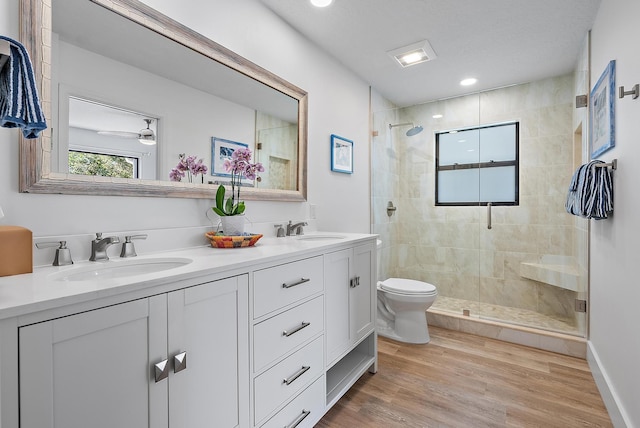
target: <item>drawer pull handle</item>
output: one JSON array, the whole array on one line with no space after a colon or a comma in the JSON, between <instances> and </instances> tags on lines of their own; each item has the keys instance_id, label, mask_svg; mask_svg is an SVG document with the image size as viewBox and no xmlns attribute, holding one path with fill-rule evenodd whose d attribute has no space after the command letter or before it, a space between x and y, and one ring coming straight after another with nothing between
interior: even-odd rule
<instances>
[{"instance_id":1,"label":"drawer pull handle","mask_svg":"<svg viewBox=\"0 0 640 428\"><path fill-rule=\"evenodd\" d=\"M284 428L296 428L306 417L310 415L311 411L305 410L303 409L301 414L291 423L290 424L285 426Z\"/></svg>"},{"instance_id":2,"label":"drawer pull handle","mask_svg":"<svg viewBox=\"0 0 640 428\"><path fill-rule=\"evenodd\" d=\"M155 382L157 383L165 379L169 376L169 368L170 366L167 359L164 360L158 363L154 364L154 374Z\"/></svg>"},{"instance_id":3,"label":"drawer pull handle","mask_svg":"<svg viewBox=\"0 0 640 428\"><path fill-rule=\"evenodd\" d=\"M307 327L312 323L308 322L305 322L303 321L300 325L289 331L285 330L283 331L282 335L286 337L288 337L294 334Z\"/></svg>"},{"instance_id":4,"label":"drawer pull handle","mask_svg":"<svg viewBox=\"0 0 640 428\"><path fill-rule=\"evenodd\" d=\"M300 285L310 281L310 278L300 278L302 279L289 283L284 283L282 284L282 288L288 289L298 285Z\"/></svg>"},{"instance_id":5,"label":"drawer pull handle","mask_svg":"<svg viewBox=\"0 0 640 428\"><path fill-rule=\"evenodd\" d=\"M287 385L289 385L305 373L310 369L310 366L301 366L303 367L294 374L288 378L283 379L283 383Z\"/></svg>"}]
</instances>

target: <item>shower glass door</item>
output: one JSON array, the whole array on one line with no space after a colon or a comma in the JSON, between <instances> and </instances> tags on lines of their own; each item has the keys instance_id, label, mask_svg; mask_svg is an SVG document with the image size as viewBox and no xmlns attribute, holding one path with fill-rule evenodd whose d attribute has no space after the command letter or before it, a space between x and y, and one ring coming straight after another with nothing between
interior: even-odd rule
<instances>
[{"instance_id":1,"label":"shower glass door","mask_svg":"<svg viewBox=\"0 0 640 428\"><path fill-rule=\"evenodd\" d=\"M576 312L576 299L586 282L586 271L582 279L576 261L577 253L582 246L576 240L574 218L565 212L566 191L573 171L573 99L574 75L572 74L480 93L480 122L482 126L509 125L496 127L510 135L480 134L480 162L499 163L514 159L512 170L504 169L500 177L489 178L490 174L481 175L481 187L492 189L505 189L515 186L513 203L505 202L506 194L500 195L485 193L480 204L486 215L486 222L480 222L480 287L481 317L529 327L575 335L584 335L584 313ZM508 138L514 138L516 144L509 144Z\"/></svg>"}]
</instances>

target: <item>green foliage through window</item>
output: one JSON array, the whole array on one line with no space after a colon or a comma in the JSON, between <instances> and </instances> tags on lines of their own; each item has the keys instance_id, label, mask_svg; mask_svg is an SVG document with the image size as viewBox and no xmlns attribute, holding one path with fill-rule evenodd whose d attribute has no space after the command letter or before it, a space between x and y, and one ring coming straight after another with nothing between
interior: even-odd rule
<instances>
[{"instance_id":1,"label":"green foliage through window","mask_svg":"<svg viewBox=\"0 0 640 428\"><path fill-rule=\"evenodd\" d=\"M75 151L69 151L69 174L75 174L97 176L127 178L137 178L137 159L122 156L101 154Z\"/></svg>"}]
</instances>

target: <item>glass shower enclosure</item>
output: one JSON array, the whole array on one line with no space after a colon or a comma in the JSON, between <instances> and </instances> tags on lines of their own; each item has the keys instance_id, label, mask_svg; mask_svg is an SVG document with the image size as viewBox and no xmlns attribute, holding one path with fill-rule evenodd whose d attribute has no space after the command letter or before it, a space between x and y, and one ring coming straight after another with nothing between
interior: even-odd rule
<instances>
[{"instance_id":1,"label":"glass shower enclosure","mask_svg":"<svg viewBox=\"0 0 640 428\"><path fill-rule=\"evenodd\" d=\"M588 222L565 213L564 205L571 176L585 156L581 117L576 118L574 103L579 72L534 82L402 108L387 108L373 112L372 163L372 231L381 236L379 278L400 277L429 282L437 287L438 297L429 311L455 314L580 336L586 335L586 317L580 306L587 296ZM403 123L424 127L424 132L407 136L408 126L394 126ZM390 204L397 210L387 210Z\"/></svg>"}]
</instances>

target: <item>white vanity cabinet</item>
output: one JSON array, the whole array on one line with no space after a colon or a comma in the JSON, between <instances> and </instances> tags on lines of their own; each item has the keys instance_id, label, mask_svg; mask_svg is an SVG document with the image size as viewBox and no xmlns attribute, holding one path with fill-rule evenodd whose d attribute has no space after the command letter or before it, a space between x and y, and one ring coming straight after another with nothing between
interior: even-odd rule
<instances>
[{"instance_id":1,"label":"white vanity cabinet","mask_svg":"<svg viewBox=\"0 0 640 428\"><path fill-rule=\"evenodd\" d=\"M375 242L365 244L329 253L325 255L326 342L327 382L327 405L331 406L360 376L365 370L376 371L377 351L375 327L376 307L376 293L375 280L376 264Z\"/></svg>"},{"instance_id":2,"label":"white vanity cabinet","mask_svg":"<svg viewBox=\"0 0 640 428\"><path fill-rule=\"evenodd\" d=\"M213 420L216 427L248 427L248 277L243 275L25 326L19 328L20 412L20 428L63 427L67 428L160 427L180 428L210 426Z\"/></svg>"},{"instance_id":3,"label":"white vanity cabinet","mask_svg":"<svg viewBox=\"0 0 640 428\"><path fill-rule=\"evenodd\" d=\"M338 238L302 240L285 238L252 249L218 250L203 247L177 251L169 256L192 261L174 271L144 274L120 279L62 280L60 273L95 267L89 263L79 266L42 268L32 274L0 278L0 381L0 427L5 428L202 428L260 428L285 427L312 428L366 370L376 371L375 298L375 235L347 234Z\"/></svg>"}]
</instances>

